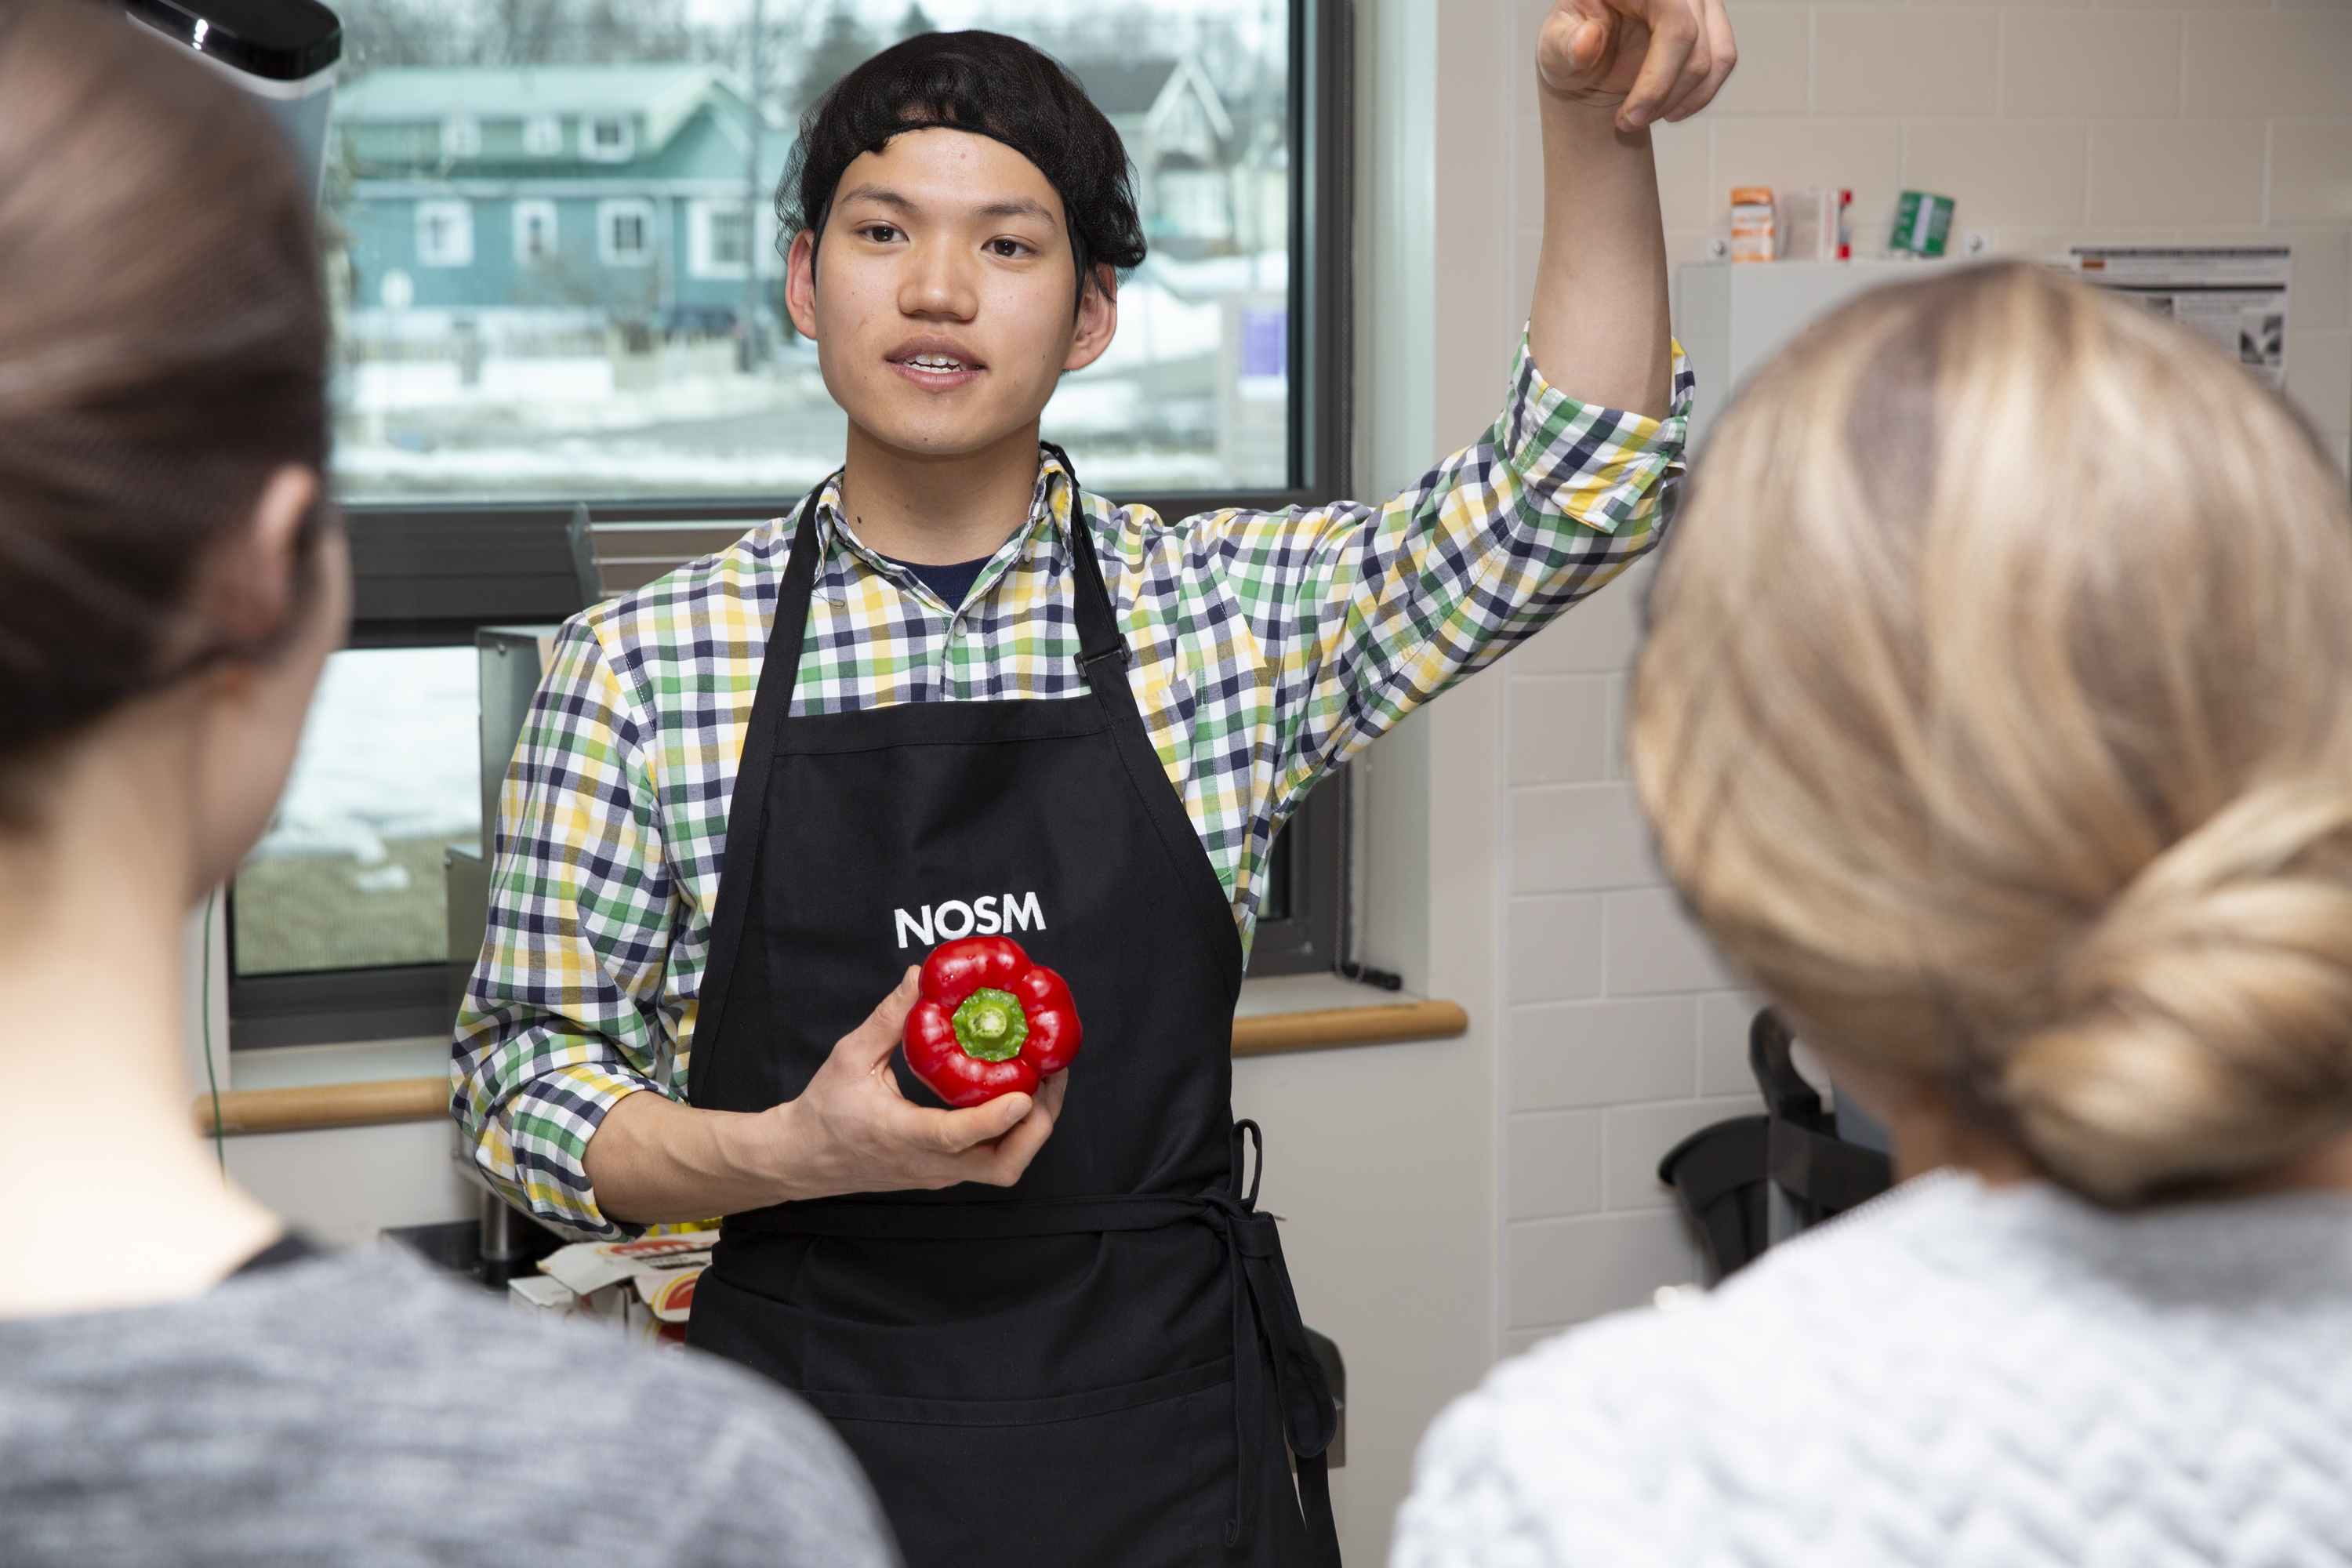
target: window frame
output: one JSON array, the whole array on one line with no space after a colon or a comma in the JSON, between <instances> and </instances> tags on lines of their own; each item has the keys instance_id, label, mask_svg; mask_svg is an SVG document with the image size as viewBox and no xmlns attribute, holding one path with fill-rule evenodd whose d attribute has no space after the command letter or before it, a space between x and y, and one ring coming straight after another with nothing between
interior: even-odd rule
<instances>
[{"instance_id":1,"label":"window frame","mask_svg":"<svg viewBox=\"0 0 2352 1568\"><path fill-rule=\"evenodd\" d=\"M1294 252L1286 350L1297 417L1290 423L1286 486L1214 490L1118 489L1110 498L1178 518L1230 507L1270 510L1329 503L1350 493L1352 476L1353 27L1350 0L1293 0L1289 31L1290 235ZM480 626L558 621L580 609L578 591L546 568L544 548L522 542L570 528L576 555L588 527L752 525L783 514L797 494L614 500L348 504L354 547L353 647L470 642ZM233 1049L356 1041L435 1032L448 1024L446 964L236 979L232 963L229 987ZM1307 874L1292 880L1294 908L1286 917L1259 921L1251 959L1252 974L1327 973L1344 956L1348 793L1344 769L1326 779L1295 814L1289 845ZM606 250L609 198L597 210L599 259ZM653 214L646 212L647 266L659 247ZM592 117L582 117L577 136L584 157L592 145Z\"/></svg>"},{"instance_id":2,"label":"window frame","mask_svg":"<svg viewBox=\"0 0 2352 1568\"><path fill-rule=\"evenodd\" d=\"M758 240L757 207L738 197L696 196L688 199L688 238L687 276L698 280L742 282L750 273ZM732 261L722 259L719 254L719 225L728 219L740 222L742 257Z\"/></svg>"},{"instance_id":3,"label":"window frame","mask_svg":"<svg viewBox=\"0 0 2352 1568\"><path fill-rule=\"evenodd\" d=\"M511 248L513 265L520 270L538 270L559 259L561 253L561 231L560 205L552 199L539 197L517 197L510 203ZM532 220L544 217L546 247L543 251L532 250L526 242L532 229Z\"/></svg>"},{"instance_id":4,"label":"window frame","mask_svg":"<svg viewBox=\"0 0 2352 1568\"><path fill-rule=\"evenodd\" d=\"M475 264L477 251L474 202L465 197L418 198L414 205L413 217L415 260L419 269L455 270L468 268ZM428 215L438 216L449 224L449 232L459 243L435 246L429 255L427 244Z\"/></svg>"},{"instance_id":5,"label":"window frame","mask_svg":"<svg viewBox=\"0 0 2352 1568\"><path fill-rule=\"evenodd\" d=\"M609 197L597 200L596 212L598 258L606 268L639 269L653 267L661 248L657 233L657 208L654 199L646 197ZM640 225L641 247L634 252L624 252L614 243L615 221L625 216L636 218Z\"/></svg>"},{"instance_id":6,"label":"window frame","mask_svg":"<svg viewBox=\"0 0 2352 1568\"><path fill-rule=\"evenodd\" d=\"M580 117L578 129L579 154L583 162L610 164L626 163L635 156L634 119L628 115L586 114ZM617 141L608 147L601 143L598 132L607 125L618 127Z\"/></svg>"}]
</instances>

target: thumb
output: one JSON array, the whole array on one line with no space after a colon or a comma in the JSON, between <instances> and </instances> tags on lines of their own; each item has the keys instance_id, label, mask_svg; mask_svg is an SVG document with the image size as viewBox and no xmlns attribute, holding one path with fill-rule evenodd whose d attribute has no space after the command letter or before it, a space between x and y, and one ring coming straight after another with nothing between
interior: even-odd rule
<instances>
[{"instance_id":1,"label":"thumb","mask_svg":"<svg viewBox=\"0 0 2352 1568\"><path fill-rule=\"evenodd\" d=\"M919 969L910 965L898 984L858 1027L837 1042L835 1053L861 1074L869 1072L890 1057L900 1043L908 1016L920 997L919 982Z\"/></svg>"},{"instance_id":2,"label":"thumb","mask_svg":"<svg viewBox=\"0 0 2352 1568\"><path fill-rule=\"evenodd\" d=\"M1580 73L1591 69L1601 59L1609 40L1610 23L1603 17L1588 16L1577 23L1570 36L1569 46L1570 58L1573 68Z\"/></svg>"},{"instance_id":3,"label":"thumb","mask_svg":"<svg viewBox=\"0 0 2352 1568\"><path fill-rule=\"evenodd\" d=\"M1017 1092L1003 1095L976 1106L942 1112L935 1126L941 1152L959 1153L980 1143L991 1142L1009 1132L1028 1116L1035 1101L1031 1095Z\"/></svg>"}]
</instances>

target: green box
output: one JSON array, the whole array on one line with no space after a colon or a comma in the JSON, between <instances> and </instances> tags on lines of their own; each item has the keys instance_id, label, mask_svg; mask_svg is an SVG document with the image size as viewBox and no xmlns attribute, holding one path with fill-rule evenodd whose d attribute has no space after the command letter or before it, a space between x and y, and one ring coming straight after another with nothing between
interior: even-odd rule
<instances>
[{"instance_id":1,"label":"green box","mask_svg":"<svg viewBox=\"0 0 2352 1568\"><path fill-rule=\"evenodd\" d=\"M1900 196L1889 245L1890 252L1932 258L1944 256L1956 205L1953 198L1917 191L1904 191Z\"/></svg>"}]
</instances>

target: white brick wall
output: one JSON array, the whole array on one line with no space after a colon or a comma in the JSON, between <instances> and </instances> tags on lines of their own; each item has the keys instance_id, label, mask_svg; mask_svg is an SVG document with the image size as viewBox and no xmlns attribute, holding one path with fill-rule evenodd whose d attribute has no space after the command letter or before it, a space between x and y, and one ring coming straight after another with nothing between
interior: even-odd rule
<instances>
[{"instance_id":1,"label":"white brick wall","mask_svg":"<svg viewBox=\"0 0 2352 1568\"><path fill-rule=\"evenodd\" d=\"M1505 661L1509 804L1505 880L1507 1018L1504 1061L1503 1346L1515 1352L1558 1327L1644 1300L1657 1286L1695 1279L1698 1260L1654 1171L1661 1153L1697 1127L1758 1108L1745 1066L1745 1029L1753 1005L1681 915L1652 857L1620 759L1618 693L1634 648L1640 569L1532 640Z\"/></svg>"},{"instance_id":2,"label":"white brick wall","mask_svg":"<svg viewBox=\"0 0 2352 1568\"><path fill-rule=\"evenodd\" d=\"M2352 0L2211 0L2197 5L2123 0L1969 5L1731 3L1744 61L1717 110L1656 135L1671 258L1694 263L1727 224L1727 191L1738 184L1850 185L1858 255L1880 245L1899 190L1923 186L1957 198L1957 233L1985 232L1996 255L2057 256L2075 243L2291 243L2294 249L2289 391L2344 461L2352 457ZM1507 1022L1502 1067L1501 1345L1513 1352L1562 1325L1646 1300L1656 1286L1693 1278L1696 1255L1653 1170L1672 1142L1706 1122L1756 1109L1745 1037L1753 1005L1685 921L1652 862L1623 775L1623 679L1634 648L1638 570L1506 660L1504 920ZM1530 54L1544 0L1502 0L1518 7L1506 69L1515 87L1513 330L1531 289L1542 202Z\"/></svg>"}]
</instances>

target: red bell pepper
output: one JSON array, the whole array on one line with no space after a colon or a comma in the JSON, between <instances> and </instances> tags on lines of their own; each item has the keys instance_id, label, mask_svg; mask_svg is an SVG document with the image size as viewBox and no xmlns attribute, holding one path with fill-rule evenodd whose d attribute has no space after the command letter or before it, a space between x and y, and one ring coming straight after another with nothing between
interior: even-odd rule
<instances>
[{"instance_id":1,"label":"red bell pepper","mask_svg":"<svg viewBox=\"0 0 2352 1568\"><path fill-rule=\"evenodd\" d=\"M1080 1048L1081 1025L1066 984L1054 970L1032 963L1021 946L1005 937L964 938L935 947L921 967L920 998L907 1018L903 1037L908 1062L916 1075L952 1107L968 1108L1008 1093L1035 1093L1041 1079L1066 1068Z\"/></svg>"}]
</instances>

